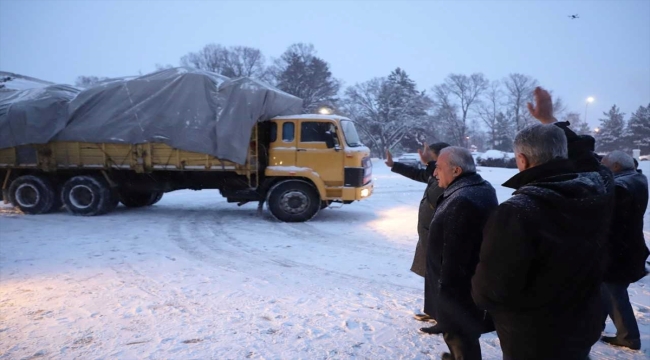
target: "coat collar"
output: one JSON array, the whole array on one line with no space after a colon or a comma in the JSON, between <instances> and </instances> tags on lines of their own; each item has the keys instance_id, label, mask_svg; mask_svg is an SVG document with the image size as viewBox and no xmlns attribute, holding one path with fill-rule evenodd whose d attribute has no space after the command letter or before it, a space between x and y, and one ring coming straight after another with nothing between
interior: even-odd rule
<instances>
[{"instance_id":1,"label":"coat collar","mask_svg":"<svg viewBox=\"0 0 650 360\"><path fill-rule=\"evenodd\" d=\"M640 174L641 173L637 170L627 170L617 173L614 174L614 178L617 178L632 175Z\"/></svg>"},{"instance_id":2,"label":"coat collar","mask_svg":"<svg viewBox=\"0 0 650 360\"><path fill-rule=\"evenodd\" d=\"M458 190L465 187L477 185L482 183L485 181L480 175L475 172L470 173L463 173L452 182L445 190L443 194L444 198L449 196Z\"/></svg>"},{"instance_id":3,"label":"coat collar","mask_svg":"<svg viewBox=\"0 0 650 360\"><path fill-rule=\"evenodd\" d=\"M571 173L575 172L573 164L569 159L557 159L544 164L527 169L515 175L503 184L501 186L517 189L530 183L544 178Z\"/></svg>"}]
</instances>

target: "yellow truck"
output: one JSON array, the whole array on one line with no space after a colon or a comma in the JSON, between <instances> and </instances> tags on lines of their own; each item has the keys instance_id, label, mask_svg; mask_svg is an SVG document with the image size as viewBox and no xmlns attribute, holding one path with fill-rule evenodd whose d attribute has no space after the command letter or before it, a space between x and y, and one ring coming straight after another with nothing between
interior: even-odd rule
<instances>
[{"instance_id":1,"label":"yellow truck","mask_svg":"<svg viewBox=\"0 0 650 360\"><path fill-rule=\"evenodd\" d=\"M279 221L290 222L307 221L333 202L347 204L369 197L373 192L372 169L369 149L362 145L353 122L348 118L332 115L304 114L278 117L256 123L253 127L246 161L242 164L220 159L210 154L181 150L160 142L125 144L105 142L53 141L42 144L23 145L0 149L0 178L4 203L10 202L26 214L43 214L65 207L71 214L89 216L105 214L115 209L120 201L127 207L142 207L151 205L161 199L163 193L184 189L218 189L227 200L241 205L253 201L267 204L269 210Z\"/></svg>"}]
</instances>

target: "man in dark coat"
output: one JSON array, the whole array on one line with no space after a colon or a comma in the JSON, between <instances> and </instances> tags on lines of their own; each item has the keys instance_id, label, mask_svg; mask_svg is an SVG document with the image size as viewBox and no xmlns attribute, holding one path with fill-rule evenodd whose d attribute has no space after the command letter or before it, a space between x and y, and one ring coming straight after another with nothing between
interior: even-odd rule
<instances>
[{"instance_id":1,"label":"man in dark coat","mask_svg":"<svg viewBox=\"0 0 650 360\"><path fill-rule=\"evenodd\" d=\"M418 231L418 240L412 265L410 270L415 273L423 277L425 276L426 266L426 261L427 239L431 220L433 216L438 198L445 191L438 186L438 181L433 174L440 151L451 145L444 143L435 143L429 146L425 146L425 150L419 150L422 162L428 166L424 169L393 161L391 153L387 150L386 154L387 158L386 165L391 167L391 171L416 181L428 184L427 185L419 205L417 231Z\"/></svg>"},{"instance_id":2,"label":"man in dark coat","mask_svg":"<svg viewBox=\"0 0 650 360\"><path fill-rule=\"evenodd\" d=\"M645 243L643 231L643 219L648 203L648 184L646 176L635 171L634 158L621 151L614 151L603 158L602 163L613 171L615 179L615 198L614 213L608 247L609 261L602 287L602 293L605 309L603 324L607 316L611 317L617 330L615 337L603 336L602 341L610 344L638 350L641 346L639 329L629 299L627 290L630 284L638 281L647 274L645 263L650 253Z\"/></svg>"},{"instance_id":3,"label":"man in dark coat","mask_svg":"<svg viewBox=\"0 0 650 360\"><path fill-rule=\"evenodd\" d=\"M485 312L478 309L471 299L471 278L477 263L482 240L482 229L491 212L498 204L495 189L477 173L473 158L467 149L459 147L447 147L441 151L434 174L438 181L438 186L446 190L440 198L429 229L429 245L427 251L427 265L425 281L425 312L437 320L436 329L442 333L451 353L443 353L443 359L481 359L480 334L493 330L493 325ZM420 330L428 334L430 328L424 328Z\"/></svg>"},{"instance_id":4,"label":"man in dark coat","mask_svg":"<svg viewBox=\"0 0 650 360\"><path fill-rule=\"evenodd\" d=\"M502 185L516 190L511 198L503 203L495 210L485 227L479 263L472 281L472 294L476 303L492 315L505 359L587 359L592 345L600 338L602 305L600 298L600 288L603 272L602 258L611 220L612 188L607 170L602 174L598 165L587 151L580 150L581 156L569 160L566 130L549 122L528 127L517 133L514 146L519 173Z\"/></svg>"},{"instance_id":5,"label":"man in dark coat","mask_svg":"<svg viewBox=\"0 0 650 360\"><path fill-rule=\"evenodd\" d=\"M426 169L421 169L416 167L393 161L391 153L387 150L386 153L386 165L391 167L391 171L399 174L416 181L422 182L427 184L419 206L417 230L418 232L418 240L415 251L413 262L410 270L420 276L425 277L426 267L426 259L428 240L429 227L439 196L443 194L444 189L440 188L436 179L433 175L438 157L441 150L450 145L445 143L435 143L429 146L424 145L424 149L418 149L422 163L427 164ZM416 320L423 321L433 321L432 317L425 313L421 313L414 316Z\"/></svg>"}]
</instances>

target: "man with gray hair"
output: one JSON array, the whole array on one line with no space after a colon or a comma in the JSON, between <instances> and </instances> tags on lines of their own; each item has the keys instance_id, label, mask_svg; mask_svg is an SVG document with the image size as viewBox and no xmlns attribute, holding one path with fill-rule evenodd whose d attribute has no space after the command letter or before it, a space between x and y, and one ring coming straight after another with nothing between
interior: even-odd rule
<instances>
[{"instance_id":1,"label":"man with gray hair","mask_svg":"<svg viewBox=\"0 0 650 360\"><path fill-rule=\"evenodd\" d=\"M627 290L630 284L638 281L646 275L645 262L650 253L645 243L643 231L643 219L648 203L648 183L646 177L635 170L634 159L629 155L621 151L613 151L602 159L602 163L614 172L615 190L614 212L608 246L608 265L604 275L604 282L602 286L602 294L605 305L603 320L603 328L607 316L611 317L616 329L616 337L604 336L601 340L609 344L637 350L641 348L640 334L633 310L630 303Z\"/></svg>"},{"instance_id":2,"label":"man with gray hair","mask_svg":"<svg viewBox=\"0 0 650 360\"><path fill-rule=\"evenodd\" d=\"M443 353L442 359L481 359L480 334L494 330L491 319L473 303L471 295L471 278L477 263L482 240L482 230L491 212L498 204L494 188L477 173L473 157L467 149L459 147L447 147L441 150L433 174L444 191L438 200L436 209L429 227L425 283L425 304L424 311L437 321L437 326L419 329L425 334L442 334L451 353Z\"/></svg>"},{"instance_id":3,"label":"man with gray hair","mask_svg":"<svg viewBox=\"0 0 650 360\"><path fill-rule=\"evenodd\" d=\"M587 359L592 345L600 338L602 306L600 295L600 284L602 280L602 256L609 229L610 213L605 210L611 203L604 176L597 171L577 171L574 162L570 160L565 132L555 124L535 124L525 128L516 135L514 146L517 166L520 172L502 185L515 189L513 196L498 206L486 223L479 262L472 280L472 296L477 305L491 314L501 343L504 359Z\"/></svg>"}]
</instances>

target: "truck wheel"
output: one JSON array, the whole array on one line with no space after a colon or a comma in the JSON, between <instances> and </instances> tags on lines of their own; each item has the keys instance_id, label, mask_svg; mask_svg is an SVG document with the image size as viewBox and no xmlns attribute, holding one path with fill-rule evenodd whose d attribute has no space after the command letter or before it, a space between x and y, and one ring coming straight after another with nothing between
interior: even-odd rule
<instances>
[{"instance_id":1,"label":"truck wheel","mask_svg":"<svg viewBox=\"0 0 650 360\"><path fill-rule=\"evenodd\" d=\"M101 178L93 176L76 176L65 182L61 192L62 196L62 200L67 209L67 211L75 215L88 216L92 216L104 214L112 210L111 208L114 203L109 185Z\"/></svg>"},{"instance_id":2,"label":"truck wheel","mask_svg":"<svg viewBox=\"0 0 650 360\"><path fill-rule=\"evenodd\" d=\"M164 193L162 192L154 192L150 202L148 205L151 206L159 202L162 198Z\"/></svg>"},{"instance_id":3,"label":"truck wheel","mask_svg":"<svg viewBox=\"0 0 650 360\"><path fill-rule=\"evenodd\" d=\"M321 204L319 195L316 189L310 184L304 181L292 180L287 180L279 183L272 187L267 196L267 201L269 209L272 215L279 220L285 222L303 222L309 220L319 212Z\"/></svg>"},{"instance_id":4,"label":"truck wheel","mask_svg":"<svg viewBox=\"0 0 650 360\"><path fill-rule=\"evenodd\" d=\"M156 199L157 193L151 192L128 192L124 191L120 193L120 202L127 207L132 208L136 208L148 206L153 205L153 201Z\"/></svg>"},{"instance_id":5,"label":"truck wheel","mask_svg":"<svg viewBox=\"0 0 650 360\"><path fill-rule=\"evenodd\" d=\"M46 178L39 176L29 175L25 175L17 178L12 182L9 188L9 196L13 205L18 208L24 213L29 214L41 214L51 212L55 206L56 200L56 194L52 183Z\"/></svg>"},{"instance_id":6,"label":"truck wheel","mask_svg":"<svg viewBox=\"0 0 650 360\"><path fill-rule=\"evenodd\" d=\"M327 201L323 200L325 201L321 201L320 210L322 210L330 206L331 205L331 201Z\"/></svg>"}]
</instances>

